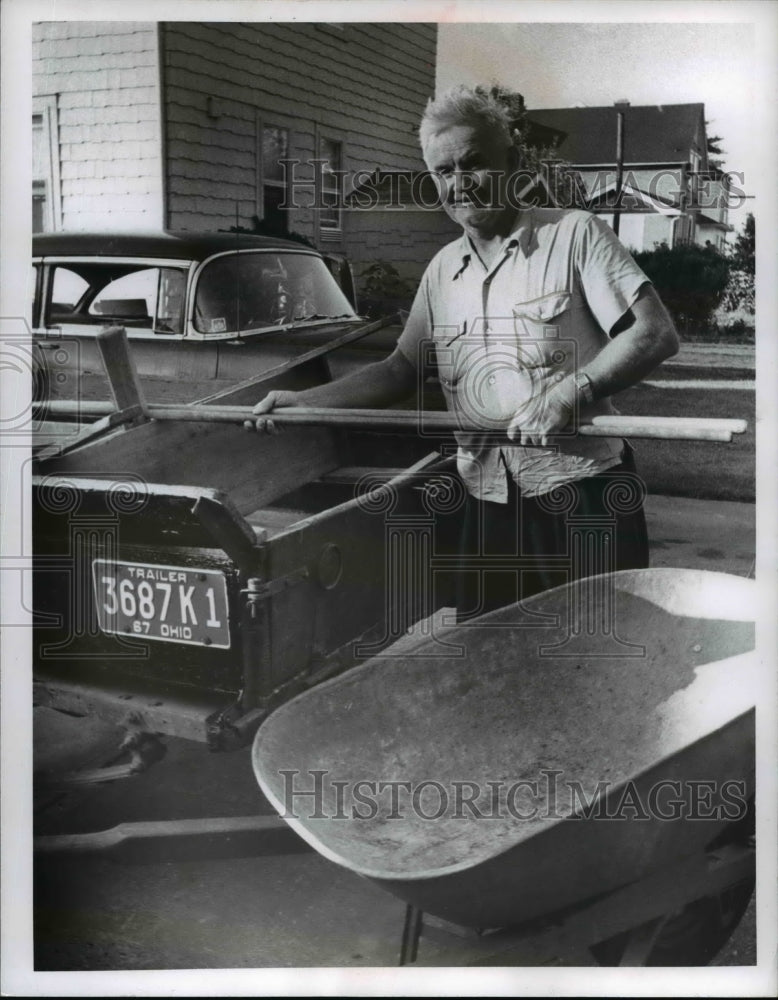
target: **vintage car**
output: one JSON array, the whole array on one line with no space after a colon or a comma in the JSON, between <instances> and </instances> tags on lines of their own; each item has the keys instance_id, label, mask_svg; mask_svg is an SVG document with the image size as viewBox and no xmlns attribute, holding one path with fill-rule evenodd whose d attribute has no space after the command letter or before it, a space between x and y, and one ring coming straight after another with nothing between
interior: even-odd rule
<instances>
[{"instance_id":1,"label":"vintage car","mask_svg":"<svg viewBox=\"0 0 778 1000\"><path fill-rule=\"evenodd\" d=\"M34 289L32 315L39 379L36 388L38 398L109 399L108 389L96 343L96 335L106 326L119 325L126 328L133 360L150 402L190 402L294 359L366 325L355 309L354 283L349 265L340 256L323 254L299 242L239 233L160 232L152 234L105 234L63 233L36 235L33 240ZM333 369L322 359L296 373L305 385L325 381L392 350L399 330L383 328L365 338L357 336L336 358Z\"/></svg>"}]
</instances>

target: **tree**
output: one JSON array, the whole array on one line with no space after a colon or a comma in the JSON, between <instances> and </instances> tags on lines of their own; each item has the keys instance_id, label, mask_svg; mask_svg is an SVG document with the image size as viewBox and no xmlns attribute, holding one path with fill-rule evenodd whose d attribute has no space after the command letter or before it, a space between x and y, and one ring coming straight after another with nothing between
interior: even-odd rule
<instances>
[{"instance_id":1,"label":"tree","mask_svg":"<svg viewBox=\"0 0 778 1000\"><path fill-rule=\"evenodd\" d=\"M558 205L566 207L582 206L579 186L576 182L576 176L568 169L569 164L557 154L558 141L549 144L537 139L532 135L535 127L529 119L522 95L500 86L492 86L489 93L510 109L513 143L518 152L521 171L527 173L528 179L534 175L539 181L526 193L532 204L547 207Z\"/></svg>"},{"instance_id":2,"label":"tree","mask_svg":"<svg viewBox=\"0 0 778 1000\"><path fill-rule=\"evenodd\" d=\"M706 148L708 155L709 166L716 168L721 168L723 161L722 157L726 156L726 151L721 148L721 144L724 140L722 136L715 135L706 137ZM705 122L706 127L712 123L708 121Z\"/></svg>"},{"instance_id":3,"label":"tree","mask_svg":"<svg viewBox=\"0 0 778 1000\"><path fill-rule=\"evenodd\" d=\"M737 235L731 254L732 268L747 272L753 275L755 271L755 219L753 213L748 213L745 220L742 233Z\"/></svg>"},{"instance_id":4,"label":"tree","mask_svg":"<svg viewBox=\"0 0 778 1000\"><path fill-rule=\"evenodd\" d=\"M680 244L672 248L663 242L652 251L645 251L634 254L634 259L656 287L657 292L674 319L681 333L695 335L704 334L711 324L713 312L721 303L728 285L730 274L730 260L712 246L701 247L695 244Z\"/></svg>"}]
</instances>

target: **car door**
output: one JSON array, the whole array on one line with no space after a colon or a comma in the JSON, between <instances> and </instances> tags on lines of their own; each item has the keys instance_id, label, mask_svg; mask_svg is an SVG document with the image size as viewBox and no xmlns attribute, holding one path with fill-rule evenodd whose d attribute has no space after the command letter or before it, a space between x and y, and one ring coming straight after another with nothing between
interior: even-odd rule
<instances>
[{"instance_id":1,"label":"car door","mask_svg":"<svg viewBox=\"0 0 778 1000\"><path fill-rule=\"evenodd\" d=\"M107 326L123 326L127 332L133 360L150 400L197 398L193 383L214 378L216 367L216 349L205 343L190 344L186 336L184 317L190 267L188 262L134 258L51 258L36 262L40 272L34 339L43 365L47 391L51 398L110 398L96 337Z\"/></svg>"}]
</instances>

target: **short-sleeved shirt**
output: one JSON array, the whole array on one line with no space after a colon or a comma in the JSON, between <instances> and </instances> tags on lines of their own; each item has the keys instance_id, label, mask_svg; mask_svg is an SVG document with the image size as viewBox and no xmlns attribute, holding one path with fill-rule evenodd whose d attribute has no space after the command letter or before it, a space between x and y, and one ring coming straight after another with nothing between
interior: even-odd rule
<instances>
[{"instance_id":1,"label":"short-sleeved shirt","mask_svg":"<svg viewBox=\"0 0 778 1000\"><path fill-rule=\"evenodd\" d=\"M534 414L548 388L591 361L609 341L609 332L636 300L640 287L649 280L608 226L598 218L581 210L523 209L490 268L485 267L466 235L441 249L425 271L398 346L403 355L425 374L438 375L449 409L471 424L497 429L518 413ZM499 444L493 434L457 432L459 471L470 493L481 499L507 502L507 476L511 475L525 496L541 495L559 485L601 472L621 461L622 440L563 434L547 447ZM608 398L580 408L580 419L616 412Z\"/></svg>"}]
</instances>

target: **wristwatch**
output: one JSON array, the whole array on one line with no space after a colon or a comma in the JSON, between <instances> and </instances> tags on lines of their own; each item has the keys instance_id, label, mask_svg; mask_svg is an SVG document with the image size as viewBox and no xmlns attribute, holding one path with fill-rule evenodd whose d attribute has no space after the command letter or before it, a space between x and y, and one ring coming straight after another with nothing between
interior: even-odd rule
<instances>
[{"instance_id":1,"label":"wristwatch","mask_svg":"<svg viewBox=\"0 0 778 1000\"><path fill-rule=\"evenodd\" d=\"M594 388L591 378L585 373L580 371L575 373L574 378L574 382L578 391L579 397L586 405L594 403Z\"/></svg>"}]
</instances>

